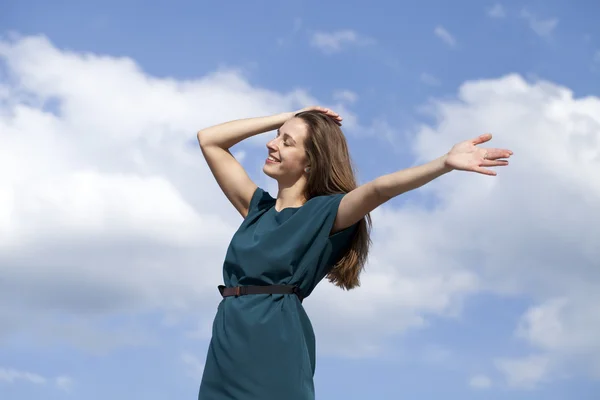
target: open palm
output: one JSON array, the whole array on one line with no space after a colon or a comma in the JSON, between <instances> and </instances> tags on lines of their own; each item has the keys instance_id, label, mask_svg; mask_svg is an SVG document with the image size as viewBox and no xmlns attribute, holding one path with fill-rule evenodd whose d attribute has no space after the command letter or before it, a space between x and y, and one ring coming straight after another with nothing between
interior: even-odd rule
<instances>
[{"instance_id":1,"label":"open palm","mask_svg":"<svg viewBox=\"0 0 600 400\"><path fill-rule=\"evenodd\" d=\"M514 153L508 149L485 148L476 147L492 139L492 134L485 134L473 139L464 141L453 146L446 158L446 165L454 169L459 170L476 172L482 174L495 176L496 172L484 167L489 167L504 166L508 165L508 158Z\"/></svg>"}]
</instances>

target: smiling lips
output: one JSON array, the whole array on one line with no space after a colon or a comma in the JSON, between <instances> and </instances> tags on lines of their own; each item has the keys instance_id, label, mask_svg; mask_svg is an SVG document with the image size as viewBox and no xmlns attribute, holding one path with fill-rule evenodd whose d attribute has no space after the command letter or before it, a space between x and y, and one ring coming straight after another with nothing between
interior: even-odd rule
<instances>
[{"instance_id":1,"label":"smiling lips","mask_svg":"<svg viewBox=\"0 0 600 400\"><path fill-rule=\"evenodd\" d=\"M279 160L273 156L271 155L269 155L266 161L268 163L278 163L281 161Z\"/></svg>"}]
</instances>

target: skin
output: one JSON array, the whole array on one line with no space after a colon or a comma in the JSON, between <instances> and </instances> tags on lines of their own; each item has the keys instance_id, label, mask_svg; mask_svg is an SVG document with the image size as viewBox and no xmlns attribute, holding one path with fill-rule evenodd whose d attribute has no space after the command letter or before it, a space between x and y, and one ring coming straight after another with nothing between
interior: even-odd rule
<instances>
[{"instance_id":1,"label":"skin","mask_svg":"<svg viewBox=\"0 0 600 400\"><path fill-rule=\"evenodd\" d=\"M265 174L277 180L279 188L275 207L277 211L290 207L300 207L306 200L303 195L306 178L305 168L309 167L304 145L307 134L307 129L302 120L293 117L300 111L314 110L328 115L341 125L343 119L336 113L324 107L309 107L296 112L279 114L274 116L233 121L215 126L198 132L197 137L204 156L219 185L227 197L242 216L247 215L250 200L257 186L251 180L244 169L230 153L229 148L250 136L277 129L277 136L267 143L268 154L280 161L273 163L266 161L263 170ZM344 196L340 204L332 233L346 228L361 220L367 214L382 204L399 195L422 186L431 181L454 170L473 172L490 176L497 174L488 167L506 166L513 152L507 149L489 148L479 147L491 140L492 134L485 134L472 139L466 140L453 146L448 153L428 163L381 176L358 187Z\"/></svg>"}]
</instances>

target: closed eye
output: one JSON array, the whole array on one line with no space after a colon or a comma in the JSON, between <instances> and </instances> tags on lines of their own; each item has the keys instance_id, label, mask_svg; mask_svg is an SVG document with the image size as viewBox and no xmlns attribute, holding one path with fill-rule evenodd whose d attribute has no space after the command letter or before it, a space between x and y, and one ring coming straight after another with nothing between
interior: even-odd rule
<instances>
[{"instance_id":1,"label":"closed eye","mask_svg":"<svg viewBox=\"0 0 600 400\"><path fill-rule=\"evenodd\" d=\"M283 145L286 147L292 146L296 143L295 142L287 133L283 134L284 138L284 140ZM281 134L280 130L278 129L276 132L276 137L279 137ZM290 140L293 142L291 143L290 143L286 140Z\"/></svg>"}]
</instances>

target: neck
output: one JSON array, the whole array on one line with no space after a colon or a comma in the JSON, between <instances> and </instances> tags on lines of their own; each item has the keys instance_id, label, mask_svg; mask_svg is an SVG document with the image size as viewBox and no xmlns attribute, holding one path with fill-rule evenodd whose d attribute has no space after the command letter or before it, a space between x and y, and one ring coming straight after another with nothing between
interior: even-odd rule
<instances>
[{"instance_id":1,"label":"neck","mask_svg":"<svg viewBox=\"0 0 600 400\"><path fill-rule=\"evenodd\" d=\"M279 188L275 208L276 206L276 210L281 210L285 208L293 208L302 206L305 203L306 199L304 195L305 181L304 179L300 179L291 185L286 185L279 182Z\"/></svg>"}]
</instances>

